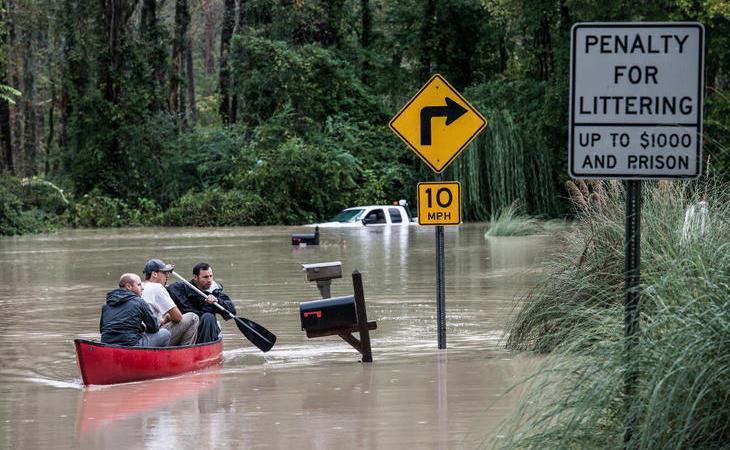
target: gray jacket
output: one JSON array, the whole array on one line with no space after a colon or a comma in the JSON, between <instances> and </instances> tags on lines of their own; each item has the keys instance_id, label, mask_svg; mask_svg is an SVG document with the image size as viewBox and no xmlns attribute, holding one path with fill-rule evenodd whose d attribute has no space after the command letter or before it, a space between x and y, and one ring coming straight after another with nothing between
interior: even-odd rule
<instances>
[{"instance_id":1,"label":"gray jacket","mask_svg":"<svg viewBox=\"0 0 730 450\"><path fill-rule=\"evenodd\" d=\"M144 300L133 292L122 288L117 288L107 293L106 304L102 306L100 325L101 339L102 343L129 346L134 346L141 339L144 332L153 333L159 331L159 324Z\"/></svg>"}]
</instances>

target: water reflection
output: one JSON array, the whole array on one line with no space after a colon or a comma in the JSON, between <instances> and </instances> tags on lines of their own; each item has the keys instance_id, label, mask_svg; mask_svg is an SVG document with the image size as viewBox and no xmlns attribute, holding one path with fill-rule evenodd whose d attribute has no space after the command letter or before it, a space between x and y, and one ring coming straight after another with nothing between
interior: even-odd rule
<instances>
[{"instance_id":1,"label":"water reflection","mask_svg":"<svg viewBox=\"0 0 730 450\"><path fill-rule=\"evenodd\" d=\"M172 378L161 379L107 386L94 386L85 388L79 402L76 427L78 436L81 440L89 433L119 425L121 421L136 418L144 422L159 420L163 416L174 415L175 411L183 410L189 413L207 409L206 405L216 404L215 399L222 376L220 370L208 370ZM198 408L191 408L192 404Z\"/></svg>"},{"instance_id":2,"label":"water reflection","mask_svg":"<svg viewBox=\"0 0 730 450\"><path fill-rule=\"evenodd\" d=\"M543 241L545 241L545 236L539 236L513 237L491 237L485 238L489 251L491 268L494 270L511 269L521 269L525 270L535 265L535 248L540 246Z\"/></svg>"}]
</instances>

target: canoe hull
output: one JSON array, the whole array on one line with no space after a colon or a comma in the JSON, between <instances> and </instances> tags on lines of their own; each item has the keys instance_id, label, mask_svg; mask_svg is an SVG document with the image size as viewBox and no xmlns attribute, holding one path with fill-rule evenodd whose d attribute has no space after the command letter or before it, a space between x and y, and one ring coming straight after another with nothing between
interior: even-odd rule
<instances>
[{"instance_id":1,"label":"canoe hull","mask_svg":"<svg viewBox=\"0 0 730 450\"><path fill-rule=\"evenodd\" d=\"M185 372L201 369L213 365L221 363L223 358L222 352L223 346L221 340L209 343L186 346L158 348L146 347L138 347L132 348L106 344L82 339L74 339L78 364L84 385L101 385L121 383L176 375Z\"/></svg>"}]
</instances>

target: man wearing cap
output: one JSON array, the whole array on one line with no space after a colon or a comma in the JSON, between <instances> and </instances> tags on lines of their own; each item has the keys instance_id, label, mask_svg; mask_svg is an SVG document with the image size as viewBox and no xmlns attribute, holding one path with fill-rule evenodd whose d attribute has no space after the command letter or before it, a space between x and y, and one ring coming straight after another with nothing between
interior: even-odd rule
<instances>
[{"instance_id":1,"label":"man wearing cap","mask_svg":"<svg viewBox=\"0 0 730 450\"><path fill-rule=\"evenodd\" d=\"M210 264L202 262L193 267L193 277L189 282L208 296L203 297L182 281L174 283L167 288L171 296L182 311L194 313L200 317L197 342L201 343L215 341L219 336L221 331L215 314L221 314L225 321L230 319L229 315L220 313L222 312L212 304L216 302L235 316L236 312L235 306L229 296L223 291L223 287L213 279L213 270Z\"/></svg>"},{"instance_id":2,"label":"man wearing cap","mask_svg":"<svg viewBox=\"0 0 730 450\"><path fill-rule=\"evenodd\" d=\"M159 323L150 310L147 304L141 297L144 288L138 275L130 273L124 273L120 278L117 289L110 291L107 295L106 303L103 305L100 323L101 343L129 346L163 347L168 345L170 338L169 330L159 328Z\"/></svg>"},{"instance_id":3,"label":"man wearing cap","mask_svg":"<svg viewBox=\"0 0 730 450\"><path fill-rule=\"evenodd\" d=\"M171 336L170 341L171 346L195 344L197 338L199 317L193 312L182 314L170 296L165 286L171 273L174 269L174 265L168 264L159 259L149 259L143 269L145 279L142 297L147 303L152 311L161 327L169 331Z\"/></svg>"}]
</instances>

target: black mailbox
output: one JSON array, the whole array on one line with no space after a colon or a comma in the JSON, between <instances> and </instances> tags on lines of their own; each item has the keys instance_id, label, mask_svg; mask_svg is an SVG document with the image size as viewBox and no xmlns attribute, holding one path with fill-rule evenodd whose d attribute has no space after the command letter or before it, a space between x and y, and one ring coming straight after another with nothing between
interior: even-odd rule
<instances>
[{"instance_id":1,"label":"black mailbox","mask_svg":"<svg viewBox=\"0 0 730 450\"><path fill-rule=\"evenodd\" d=\"M300 316L302 329L309 331L348 327L357 325L357 316L355 300L353 295L339 297L329 298L300 303Z\"/></svg>"},{"instance_id":2,"label":"black mailbox","mask_svg":"<svg viewBox=\"0 0 730 450\"><path fill-rule=\"evenodd\" d=\"M306 233L292 234L291 239L292 245L319 245L319 227L317 226L314 233Z\"/></svg>"}]
</instances>

